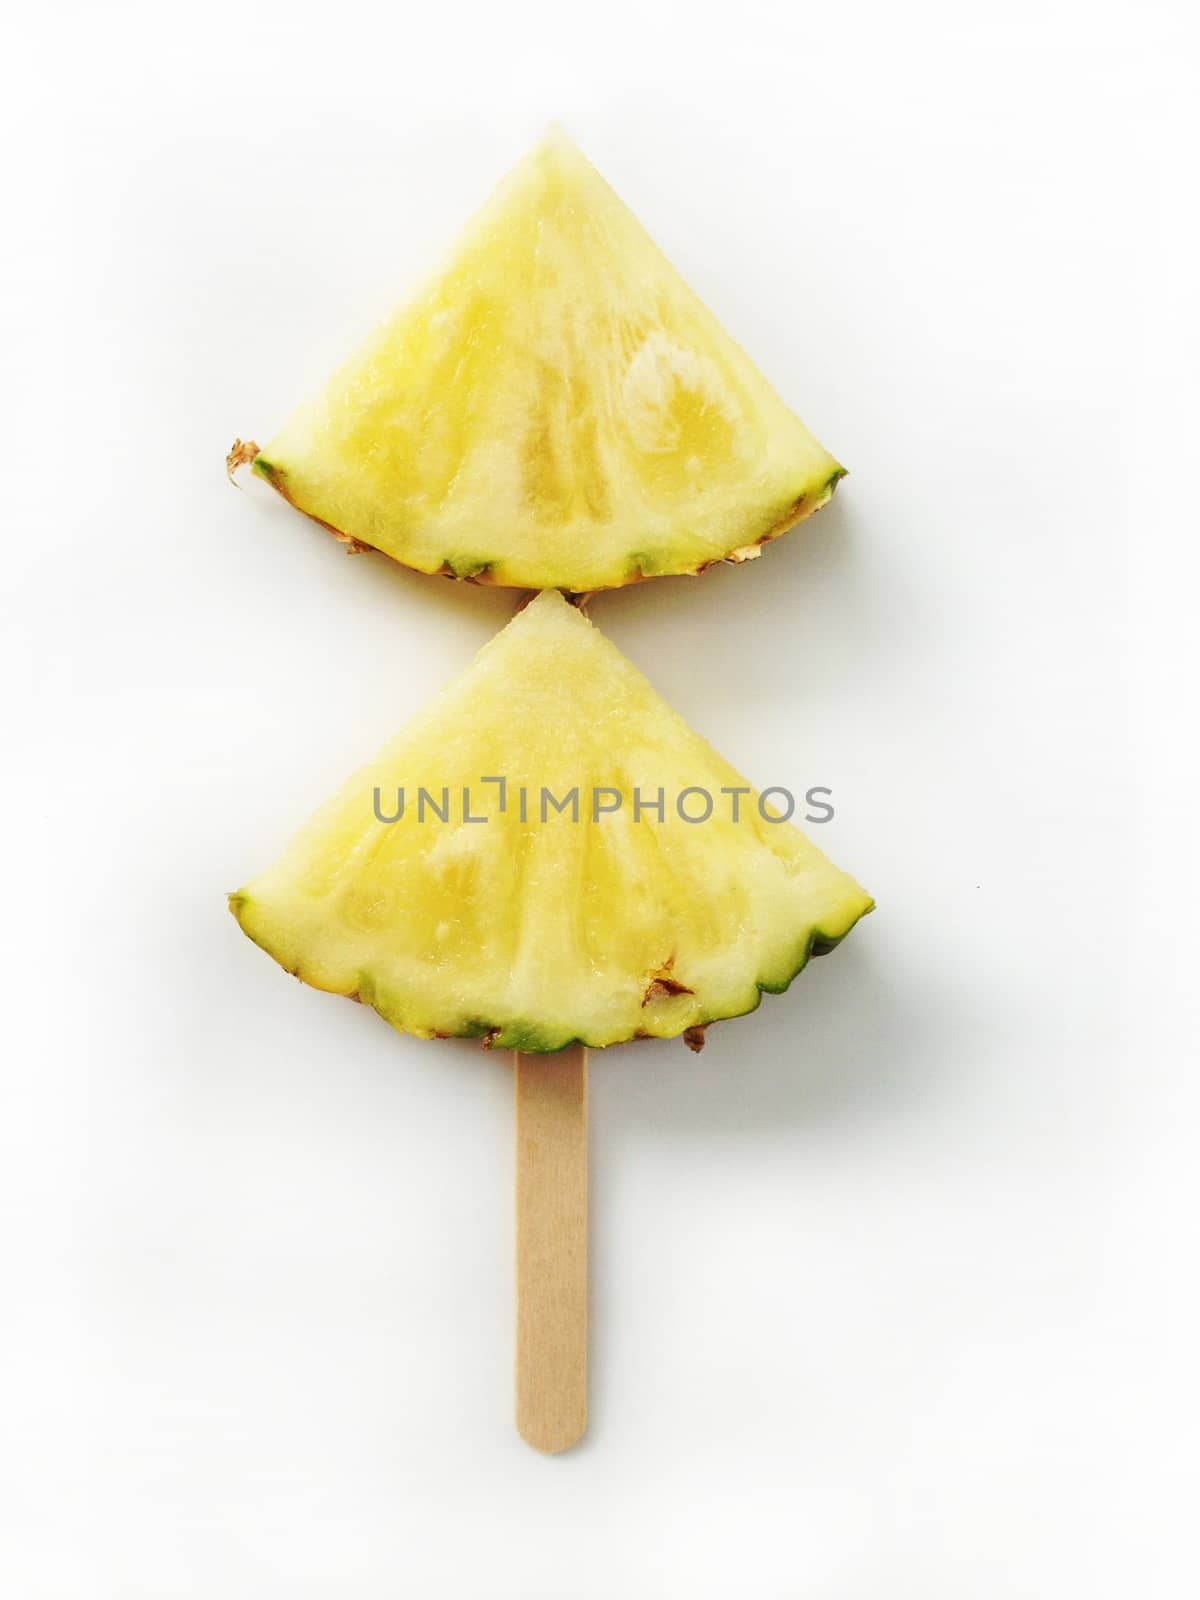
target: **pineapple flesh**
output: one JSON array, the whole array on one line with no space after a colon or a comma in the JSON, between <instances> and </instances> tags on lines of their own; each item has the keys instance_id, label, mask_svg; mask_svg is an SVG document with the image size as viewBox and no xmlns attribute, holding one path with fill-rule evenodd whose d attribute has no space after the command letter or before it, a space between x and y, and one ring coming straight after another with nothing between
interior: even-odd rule
<instances>
[{"instance_id":1,"label":"pineapple flesh","mask_svg":"<svg viewBox=\"0 0 1200 1600\"><path fill-rule=\"evenodd\" d=\"M782 992L812 955L832 948L873 905L864 891L767 805L657 694L630 662L556 591L540 594L482 650L468 671L432 701L302 829L277 861L230 900L243 930L291 973L318 988L369 1002L396 1028L421 1037L480 1036L486 1045L532 1052L557 1051L575 1040L596 1048L643 1036L701 1038L706 1023L754 1010L763 991Z\"/></svg>"},{"instance_id":2,"label":"pineapple flesh","mask_svg":"<svg viewBox=\"0 0 1200 1600\"><path fill-rule=\"evenodd\" d=\"M443 267L383 325L261 452L236 445L231 463L246 459L291 502L356 548L373 547L416 569L504 585L589 592L657 575L697 572L718 559L744 560L828 500L843 470L794 415L663 256L625 205L565 135L554 129L512 172L465 230Z\"/></svg>"}]
</instances>

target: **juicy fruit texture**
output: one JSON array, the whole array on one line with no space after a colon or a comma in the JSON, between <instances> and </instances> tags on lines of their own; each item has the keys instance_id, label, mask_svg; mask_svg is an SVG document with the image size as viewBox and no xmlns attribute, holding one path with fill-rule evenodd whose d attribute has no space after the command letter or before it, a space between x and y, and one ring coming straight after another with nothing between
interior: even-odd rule
<instances>
[{"instance_id":1,"label":"juicy fruit texture","mask_svg":"<svg viewBox=\"0 0 1200 1600\"><path fill-rule=\"evenodd\" d=\"M230 900L245 933L304 982L370 1003L396 1028L421 1036L480 1036L489 1045L552 1052L577 1039L597 1048L639 1036L669 1037L754 1009L762 991L782 992L811 955L833 947L872 906L869 897L788 822L766 820L750 786L664 703L633 665L557 592L542 593L485 647L465 674L431 702L303 828L278 861ZM707 791L716 803L708 821L683 822L675 800L686 789ZM694 792L683 801L688 815L702 814L705 801ZM741 788L738 822L732 820L730 788ZM579 791L578 821L568 800L572 788ZM663 789L663 819L651 808Z\"/></svg>"},{"instance_id":2,"label":"juicy fruit texture","mask_svg":"<svg viewBox=\"0 0 1200 1600\"><path fill-rule=\"evenodd\" d=\"M402 307L254 459L254 468L299 508L357 547L374 547L419 570L520 587L595 590L653 575L694 572L721 558L745 559L827 500L843 469L813 438L670 265L620 199L566 137L555 130L511 173L464 232L442 270Z\"/></svg>"}]
</instances>

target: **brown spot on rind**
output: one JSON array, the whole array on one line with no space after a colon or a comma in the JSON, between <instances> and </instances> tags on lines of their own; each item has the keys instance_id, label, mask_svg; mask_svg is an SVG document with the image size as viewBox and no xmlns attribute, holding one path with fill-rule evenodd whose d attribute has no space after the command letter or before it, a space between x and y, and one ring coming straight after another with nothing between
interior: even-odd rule
<instances>
[{"instance_id":1,"label":"brown spot on rind","mask_svg":"<svg viewBox=\"0 0 1200 1600\"><path fill-rule=\"evenodd\" d=\"M748 561L758 559L762 553L762 547L770 536L765 534L762 538L749 545L739 547L731 551L725 559L734 564L741 564Z\"/></svg>"},{"instance_id":2,"label":"brown spot on rind","mask_svg":"<svg viewBox=\"0 0 1200 1600\"><path fill-rule=\"evenodd\" d=\"M234 475L239 468L252 462L259 453L259 448L255 442L236 438L226 458L226 470L229 481L239 488Z\"/></svg>"},{"instance_id":3,"label":"brown spot on rind","mask_svg":"<svg viewBox=\"0 0 1200 1600\"><path fill-rule=\"evenodd\" d=\"M687 1028L682 1035L684 1042L691 1051L698 1053L704 1049L706 1025L699 1025Z\"/></svg>"},{"instance_id":4,"label":"brown spot on rind","mask_svg":"<svg viewBox=\"0 0 1200 1600\"><path fill-rule=\"evenodd\" d=\"M654 1000L660 998L695 993L692 989L668 976L663 975L653 979L646 990L642 1004L643 1008Z\"/></svg>"}]
</instances>

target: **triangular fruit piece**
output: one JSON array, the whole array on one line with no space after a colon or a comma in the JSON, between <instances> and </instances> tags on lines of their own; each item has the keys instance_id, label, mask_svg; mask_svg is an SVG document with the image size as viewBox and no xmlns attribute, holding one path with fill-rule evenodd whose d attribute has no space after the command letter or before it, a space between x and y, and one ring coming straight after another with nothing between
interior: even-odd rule
<instances>
[{"instance_id":1,"label":"triangular fruit piece","mask_svg":"<svg viewBox=\"0 0 1200 1600\"><path fill-rule=\"evenodd\" d=\"M469 1036L525 1052L555 1051L576 1040L597 1048L641 1036L688 1036L698 1046L704 1024L754 1010L763 991L782 992L810 958L836 945L873 903L864 891L826 858L768 804L663 702L633 665L558 593L547 591L522 610L473 663L309 821L279 860L230 900L244 931L289 971L313 986L369 1002L398 1029L421 1036Z\"/></svg>"},{"instance_id":2,"label":"triangular fruit piece","mask_svg":"<svg viewBox=\"0 0 1200 1600\"><path fill-rule=\"evenodd\" d=\"M466 229L440 271L394 314L261 452L238 443L230 464L247 460L292 503L357 548L373 547L416 569L503 585L583 591L618 586L647 576L694 572L719 559L745 559L828 500L843 469L814 439L672 267L617 195L564 135L554 130L512 172Z\"/></svg>"}]
</instances>

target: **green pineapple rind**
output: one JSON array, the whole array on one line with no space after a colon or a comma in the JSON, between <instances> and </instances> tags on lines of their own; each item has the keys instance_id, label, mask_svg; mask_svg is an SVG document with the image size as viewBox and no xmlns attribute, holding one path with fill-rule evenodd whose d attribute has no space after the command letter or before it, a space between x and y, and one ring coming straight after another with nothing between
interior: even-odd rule
<instances>
[{"instance_id":1,"label":"green pineapple rind","mask_svg":"<svg viewBox=\"0 0 1200 1600\"><path fill-rule=\"evenodd\" d=\"M742 1008L717 1011L698 1020L690 1018L672 1032L650 1034L635 1031L622 1040L595 1041L583 1033L565 1038L548 1032L531 1020L473 1018L455 1030L432 1035L441 1038L480 1039L485 1049L518 1051L527 1054L555 1054L575 1044L597 1050L645 1037L672 1038L757 1011L764 994L778 995L786 991L812 959L832 952L876 905L871 899L837 932L815 927L807 931L789 972L779 978L757 979L753 998ZM332 990L371 1006L388 1024L400 1032L412 1032L401 1017L393 1013L378 992L370 971L358 973L354 991ZM248 937L293 976L308 983L302 967L288 968L268 942L250 927L245 913L255 904L243 891L229 895L229 908ZM416 1036L429 1036L425 1029Z\"/></svg>"}]
</instances>

